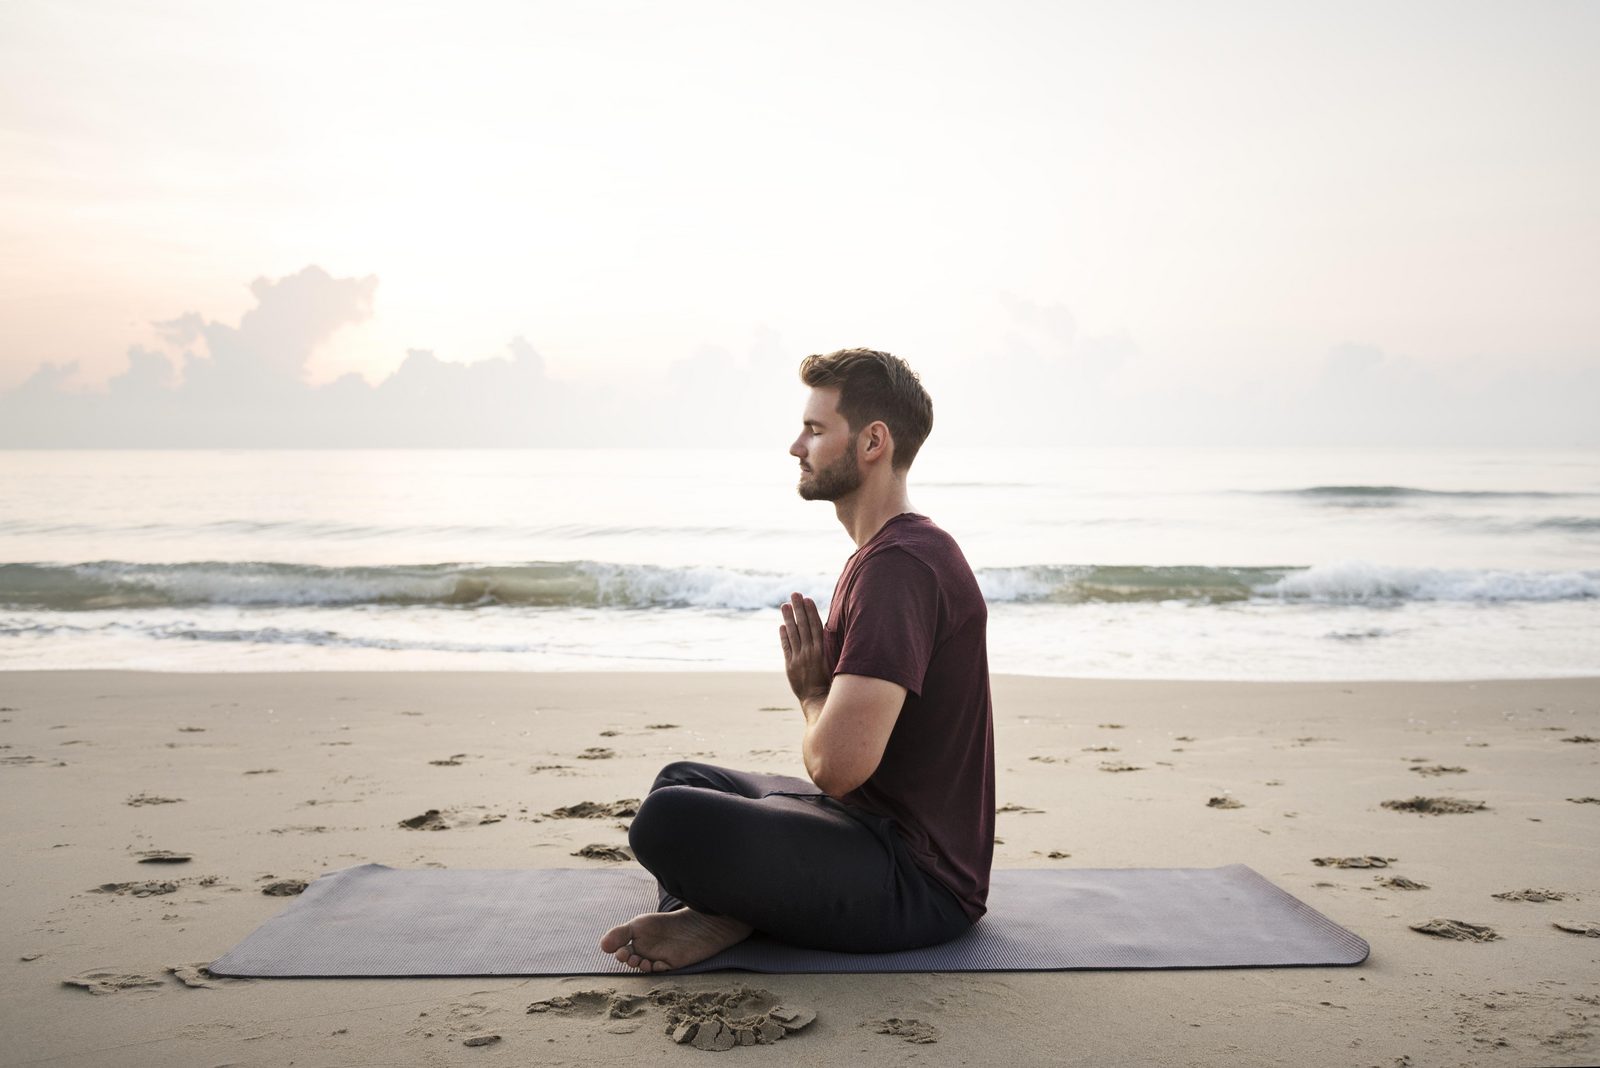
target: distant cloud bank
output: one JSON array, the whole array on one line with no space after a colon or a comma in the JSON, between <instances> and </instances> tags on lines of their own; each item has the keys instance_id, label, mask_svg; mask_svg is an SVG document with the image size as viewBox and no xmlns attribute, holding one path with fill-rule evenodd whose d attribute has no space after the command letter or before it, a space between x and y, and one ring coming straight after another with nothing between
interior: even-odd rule
<instances>
[{"instance_id":1,"label":"distant cloud bank","mask_svg":"<svg viewBox=\"0 0 1600 1068\"><path fill-rule=\"evenodd\" d=\"M0 396L0 448L358 447L370 448L683 446L786 447L797 425L801 388L794 372L805 351L788 352L769 330L742 357L710 344L651 375L610 375L573 381L551 378L541 354L522 336L511 339L505 356L461 364L415 348L376 386L354 372L317 386L305 381L311 355L339 330L372 318L378 278L335 278L317 266L250 286L256 303L234 327L190 313L151 325L178 357L136 344L128 350L128 367L98 389L69 388L79 364L43 364L19 386ZM1082 335L1068 308L1005 296L999 301L1004 326L991 348L937 363L903 352L923 373L936 402L936 441L964 445L1357 445L1600 446L1600 360L1524 367L1510 361L1447 372L1366 344L1340 344L1313 361L1309 377L1290 366L1221 378L1208 369L1155 360L1124 333ZM845 338L825 347L886 343L882 340Z\"/></svg>"},{"instance_id":2,"label":"distant cloud bank","mask_svg":"<svg viewBox=\"0 0 1600 1068\"><path fill-rule=\"evenodd\" d=\"M250 288L258 303L233 327L191 313L153 325L164 342L183 350L178 370L165 354L137 345L128 349L129 367L99 390L65 389L78 364L45 364L17 388L0 397L0 447L413 447L417 448L642 445L653 443L675 396L712 395L749 378L740 362L719 350L707 349L670 367L663 388L642 391L635 382L561 382L548 377L542 356L521 336L508 342L509 354L468 364L440 360L431 350L410 349L397 369L375 386L354 372L315 387L304 380L312 353L338 330L371 317L378 278L335 278L316 265L276 281L257 279ZM767 433L780 437L788 428L768 424ZM792 369L782 383L797 389Z\"/></svg>"}]
</instances>

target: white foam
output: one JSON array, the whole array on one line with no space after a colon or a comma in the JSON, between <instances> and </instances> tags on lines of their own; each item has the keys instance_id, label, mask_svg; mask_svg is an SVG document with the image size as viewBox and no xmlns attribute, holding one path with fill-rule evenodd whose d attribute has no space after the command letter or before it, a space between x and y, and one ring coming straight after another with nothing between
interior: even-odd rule
<instances>
[{"instance_id":1,"label":"white foam","mask_svg":"<svg viewBox=\"0 0 1600 1068\"><path fill-rule=\"evenodd\" d=\"M687 607L748 610L775 608L788 600L794 591L813 598L825 614L834 579L821 574L752 572L713 567L690 567L670 568L647 565L624 565L587 562L578 565L578 571L593 578L598 585L597 598L600 605L634 607Z\"/></svg>"},{"instance_id":2,"label":"white foam","mask_svg":"<svg viewBox=\"0 0 1600 1068\"><path fill-rule=\"evenodd\" d=\"M1532 571L1477 569L1444 569L1385 566L1355 559L1316 566L1287 575L1259 591L1260 595L1290 600L1336 603L1423 601L1501 602L1512 601L1561 601L1600 598L1600 570L1568 571Z\"/></svg>"}]
</instances>

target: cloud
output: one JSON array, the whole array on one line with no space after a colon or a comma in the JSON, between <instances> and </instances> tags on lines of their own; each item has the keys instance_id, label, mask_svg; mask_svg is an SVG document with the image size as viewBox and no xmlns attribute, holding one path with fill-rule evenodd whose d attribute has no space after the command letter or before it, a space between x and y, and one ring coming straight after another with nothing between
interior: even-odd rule
<instances>
[{"instance_id":1,"label":"cloud","mask_svg":"<svg viewBox=\"0 0 1600 1068\"><path fill-rule=\"evenodd\" d=\"M0 397L0 447L460 447L722 445L738 439L758 447L783 444L798 380L780 369L782 345L775 332L760 328L744 357L711 345L666 366L659 381L645 376L574 383L551 379L543 356L522 336L509 341L506 354L467 363L442 359L431 350L409 349L397 369L374 386L354 372L315 387L305 380L312 353L341 330L373 316L378 278L336 278L314 265L279 280L257 279L249 288L257 302L234 326L210 320L193 311L151 325L163 343L181 351L176 364L163 353L135 345L128 350L128 366L99 389L69 389L79 364L43 364L22 385Z\"/></svg>"},{"instance_id":2,"label":"cloud","mask_svg":"<svg viewBox=\"0 0 1600 1068\"><path fill-rule=\"evenodd\" d=\"M896 351L928 374L936 410L935 445L1600 445L1600 369L1595 360L1480 359L1473 367L1430 363L1365 341L1344 342L1319 353L1289 354L1275 365L1226 370L1144 350L1125 330L1087 331L1068 306L1003 295L993 304L986 342L951 363L926 363L881 337L794 349L774 330L759 326L744 346L706 343L673 361L627 352L621 362L655 371L597 372L571 380L552 378L543 355L524 337L513 337L500 354L468 363L412 348L392 373L373 385L354 372L316 386L306 380L312 356L341 331L375 316L378 278L338 278L312 265L293 275L249 285L256 304L231 326L192 312L151 324L162 346L128 348L126 368L98 389L72 388L79 363L45 364L0 400L0 447L618 447L785 448L793 434L803 391L795 372L805 353L863 343Z\"/></svg>"}]
</instances>

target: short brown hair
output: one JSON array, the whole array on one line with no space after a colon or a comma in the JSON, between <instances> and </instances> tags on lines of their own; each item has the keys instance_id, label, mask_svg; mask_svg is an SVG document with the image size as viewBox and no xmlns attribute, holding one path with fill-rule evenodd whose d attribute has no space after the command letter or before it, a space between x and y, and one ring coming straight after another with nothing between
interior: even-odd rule
<instances>
[{"instance_id":1,"label":"short brown hair","mask_svg":"<svg viewBox=\"0 0 1600 1068\"><path fill-rule=\"evenodd\" d=\"M894 444L893 469L901 472L909 467L932 428L933 417L932 402L915 372L901 359L885 352L858 347L805 357L798 371L803 384L815 388L835 387L840 391L838 406L852 433L879 419L888 427Z\"/></svg>"}]
</instances>

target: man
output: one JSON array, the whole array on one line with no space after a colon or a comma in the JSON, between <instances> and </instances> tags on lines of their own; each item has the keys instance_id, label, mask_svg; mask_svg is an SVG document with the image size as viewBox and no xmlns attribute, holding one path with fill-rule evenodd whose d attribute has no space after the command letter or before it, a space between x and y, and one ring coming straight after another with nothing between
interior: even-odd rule
<instances>
[{"instance_id":1,"label":"man","mask_svg":"<svg viewBox=\"0 0 1600 1068\"><path fill-rule=\"evenodd\" d=\"M602 951L643 972L663 971L700 962L760 930L790 944L852 952L883 952L937 944L965 932L986 910L994 831L993 731L986 648L986 605L955 540L910 507L906 487L907 470L932 426L932 404L914 372L899 358L874 350L850 349L804 359L800 378L811 388L800 434L788 451L800 461L799 495L808 500L829 500L857 547L840 576L825 625L812 600L795 593L783 607L779 633L788 679L806 719L801 755L811 780L736 771L684 760L661 771L629 829L634 855L660 882L660 908L610 929L599 942Z\"/></svg>"}]
</instances>

